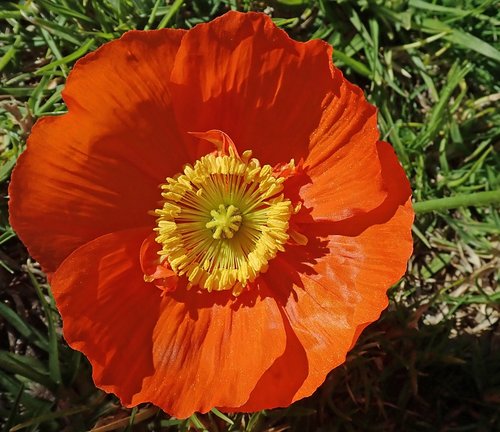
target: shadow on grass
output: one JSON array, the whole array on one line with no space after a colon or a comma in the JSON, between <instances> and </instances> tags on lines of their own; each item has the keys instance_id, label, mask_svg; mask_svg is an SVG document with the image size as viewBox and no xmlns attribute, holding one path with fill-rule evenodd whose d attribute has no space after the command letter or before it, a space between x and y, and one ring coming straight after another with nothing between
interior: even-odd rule
<instances>
[{"instance_id":1,"label":"shadow on grass","mask_svg":"<svg viewBox=\"0 0 500 432\"><path fill-rule=\"evenodd\" d=\"M347 363L333 371L314 395L281 412L271 412L269 416L282 417L277 423L292 424L292 430L337 431L462 431L488 432L500 430L500 329L497 325L478 335L465 334L454 335L455 322L451 320L432 325L418 324L415 316L418 312L411 314L409 310L397 309L385 313L380 321L367 329L349 355Z\"/></svg>"}]
</instances>

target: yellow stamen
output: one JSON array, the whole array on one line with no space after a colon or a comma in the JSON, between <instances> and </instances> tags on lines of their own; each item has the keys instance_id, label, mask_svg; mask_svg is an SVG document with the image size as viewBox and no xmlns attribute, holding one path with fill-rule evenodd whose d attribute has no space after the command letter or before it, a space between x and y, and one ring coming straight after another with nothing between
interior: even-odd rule
<instances>
[{"instance_id":1,"label":"yellow stamen","mask_svg":"<svg viewBox=\"0 0 500 432\"><path fill-rule=\"evenodd\" d=\"M162 247L160 253L162 261L168 260L171 268L179 276L185 275L189 282L189 286L197 285L209 291L231 290L236 296L261 273L267 271L268 263L284 246L288 239L288 221L293 210L290 201L282 195L284 177L274 177L272 167L268 165L261 166L258 160L251 157L251 151L245 151L240 157L229 147L229 155L211 154L202 157L193 165L187 165L182 173L167 180L161 187L164 200L163 207L155 211L157 217L156 240Z\"/></svg>"}]
</instances>

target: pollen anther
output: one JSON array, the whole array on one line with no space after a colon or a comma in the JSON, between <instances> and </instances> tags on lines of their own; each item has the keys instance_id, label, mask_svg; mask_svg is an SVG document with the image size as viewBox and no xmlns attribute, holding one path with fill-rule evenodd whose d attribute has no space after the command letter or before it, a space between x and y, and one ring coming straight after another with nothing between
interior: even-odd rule
<instances>
[{"instance_id":1,"label":"pollen anther","mask_svg":"<svg viewBox=\"0 0 500 432\"><path fill-rule=\"evenodd\" d=\"M251 156L251 151L244 151L240 157L230 147L229 155L211 154L202 157L192 165L185 166L183 173L167 179L162 186L163 207L154 211L157 217L156 240L161 246L161 261L167 260L173 271L179 276L186 276L189 286L198 286L209 291L232 290L233 294L237 295L267 269L269 263L284 246L288 239L288 222L293 210L291 202L282 195L284 178L273 175L273 168L268 165L261 166L259 161Z\"/></svg>"}]
</instances>

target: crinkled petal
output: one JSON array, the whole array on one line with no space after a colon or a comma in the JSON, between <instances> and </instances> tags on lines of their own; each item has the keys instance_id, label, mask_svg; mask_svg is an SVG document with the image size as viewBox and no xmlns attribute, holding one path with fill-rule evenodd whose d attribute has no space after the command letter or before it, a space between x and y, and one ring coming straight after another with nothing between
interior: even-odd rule
<instances>
[{"instance_id":1,"label":"crinkled petal","mask_svg":"<svg viewBox=\"0 0 500 432\"><path fill-rule=\"evenodd\" d=\"M142 379L154 372L153 353L153 332L160 313L161 291L152 284L145 283L139 261L139 249L143 241L149 235L149 229L135 229L108 234L83 245L66 258L54 275L51 282L52 291L63 320L64 337L71 347L84 353L92 365L94 382L100 388L108 392L116 393L124 404L129 404L133 396L142 388Z\"/></svg>"},{"instance_id":2,"label":"crinkled petal","mask_svg":"<svg viewBox=\"0 0 500 432\"><path fill-rule=\"evenodd\" d=\"M388 224L372 226L356 237L333 236L331 240L332 256L314 268L319 273L312 280L323 289L317 291L317 300L322 306L329 295L345 306L344 321L327 312L333 323L326 321L326 330L323 326L324 321L317 327L310 325L304 328L305 318L311 312L304 308L304 300L300 297L297 303L291 302L286 307L299 313L289 315L292 325L308 354L310 372L302 387L294 396L294 401L309 395L324 381L329 371L343 362L347 352L366 324L375 321L387 306L388 302L386 291L392 284L396 283L406 270L406 263L412 251L411 236L409 228L412 217L411 207L407 205L399 208ZM342 322L349 324L350 329L348 333L339 331L338 324ZM310 291L305 286L303 296L309 295ZM348 310L354 305L354 312Z\"/></svg>"},{"instance_id":3,"label":"crinkled petal","mask_svg":"<svg viewBox=\"0 0 500 432\"><path fill-rule=\"evenodd\" d=\"M323 41L316 40L305 43L294 42L284 31L277 28L268 16L258 13L230 12L206 24L198 25L188 32L180 46L171 77L173 98L177 117L181 128L186 131L222 130L231 137L240 151L251 149L260 162L272 165L294 158L298 160L305 157L310 135L318 124L322 110L322 102L331 87L332 77L330 67L331 47ZM212 150L205 144L199 142L198 156ZM191 137L190 141L195 145L197 141Z\"/></svg>"},{"instance_id":4,"label":"crinkled petal","mask_svg":"<svg viewBox=\"0 0 500 432\"><path fill-rule=\"evenodd\" d=\"M236 300L229 292L198 292L179 290L164 297L161 315L153 334L154 374L144 380L143 388L133 399L133 404L150 401L172 415L181 418L191 415L194 411L205 412L216 406L241 405L248 400L251 392L263 374L285 350L285 331L281 314L275 300L263 289L244 292Z\"/></svg>"},{"instance_id":5,"label":"crinkled petal","mask_svg":"<svg viewBox=\"0 0 500 432\"><path fill-rule=\"evenodd\" d=\"M302 188L301 193L305 206L312 209L311 217L315 219L327 219L331 221L339 221L372 210L380 205L387 198L387 191L384 185L381 172L381 162L378 155L377 146L379 135L377 127L376 109L365 100L362 90L347 81L339 70L334 69L334 88L325 106L319 126L311 137L310 151L304 164L305 171L312 180Z\"/></svg>"},{"instance_id":6,"label":"crinkled petal","mask_svg":"<svg viewBox=\"0 0 500 432\"><path fill-rule=\"evenodd\" d=\"M186 155L178 137L168 89L168 79L179 44L185 32L180 30L164 30L149 32L130 31L120 39L109 43L78 61L68 79L63 95L69 109L67 114L56 117L46 117L37 122L29 138L27 149L21 156L14 171L10 188L10 214L12 225L32 254L42 265L47 272L52 272L73 250L91 240L110 232L144 225L153 221L147 212L154 209L160 197L158 186L168 176L175 174L186 160Z\"/></svg>"},{"instance_id":7,"label":"crinkled petal","mask_svg":"<svg viewBox=\"0 0 500 432\"><path fill-rule=\"evenodd\" d=\"M288 406L293 400L294 396L301 387L308 375L309 371L308 359L304 348L301 342L291 327L285 315L284 320L286 331L286 348L283 353L262 376L253 390L247 402L241 406L232 406L219 407L222 412L252 412L270 408Z\"/></svg>"}]
</instances>

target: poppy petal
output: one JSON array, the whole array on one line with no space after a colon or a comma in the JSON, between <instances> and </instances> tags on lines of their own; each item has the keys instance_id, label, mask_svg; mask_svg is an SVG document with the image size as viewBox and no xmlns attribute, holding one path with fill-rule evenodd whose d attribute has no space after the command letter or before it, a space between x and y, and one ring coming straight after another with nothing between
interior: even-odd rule
<instances>
[{"instance_id":1,"label":"poppy petal","mask_svg":"<svg viewBox=\"0 0 500 432\"><path fill-rule=\"evenodd\" d=\"M373 225L356 238L336 236L332 239L332 252L339 252L338 256L325 261L323 268L317 268L318 272L330 270L332 276L328 278L328 273L323 273L317 286L329 287L323 291L318 290L315 299L323 304L328 296L332 297L332 287L338 288L334 291L339 298L338 303L345 305L350 303L356 307L349 321L352 331L343 335L336 326L329 327L328 321L321 321L330 333L312 325L305 327L308 323L303 317L310 317L311 312L303 306L308 303L300 296L296 306L293 302L288 306L299 311L296 315L290 315L291 324L306 350L310 365L316 366L315 370L311 370L301 389L295 394L294 401L309 395L324 381L329 371L343 362L346 354L366 324L375 321L387 306L388 302L386 291L393 284L398 281L406 269L406 262L412 251L411 235L408 231L408 222L412 217L411 209L406 206L400 208L389 222L383 225ZM330 362L322 362L318 360L327 356ZM329 311L325 316L335 319L334 315ZM327 334L334 334L336 338L325 338ZM304 289L310 294L309 287ZM318 335L322 342L318 342Z\"/></svg>"},{"instance_id":2,"label":"poppy petal","mask_svg":"<svg viewBox=\"0 0 500 432\"><path fill-rule=\"evenodd\" d=\"M139 261L139 249L143 241L149 235L150 229L134 229L105 235L82 246L72 253L61 265L52 278L51 286L57 306L63 318L63 330L66 341L74 348L84 353L92 364L94 383L104 391L116 393L124 404L130 403L133 394L140 390L143 378L153 372L153 360L152 355L153 345L152 336L160 311L161 291L152 284L145 283Z\"/></svg>"},{"instance_id":3,"label":"poppy petal","mask_svg":"<svg viewBox=\"0 0 500 432\"><path fill-rule=\"evenodd\" d=\"M260 377L285 350L285 331L281 314L275 301L263 288L258 296L251 291L244 292L236 299L229 293L222 292L202 293L179 289L163 298L161 315L153 335L155 373L144 380L142 391L133 398L133 404L150 401L175 417L184 418L196 411L205 412L216 406L242 405L248 398Z\"/></svg>"},{"instance_id":4,"label":"poppy petal","mask_svg":"<svg viewBox=\"0 0 500 432\"><path fill-rule=\"evenodd\" d=\"M337 85L326 106L319 126L311 138L310 151L304 164L305 171L312 180L301 189L301 195L305 206L311 209L312 219L327 219L333 221L343 220L375 208L383 202L387 195L381 172L381 163L378 155L377 144L379 133L377 127L376 109L366 101L361 89L345 80L339 70L334 69L334 81Z\"/></svg>"},{"instance_id":5,"label":"poppy petal","mask_svg":"<svg viewBox=\"0 0 500 432\"><path fill-rule=\"evenodd\" d=\"M295 249L291 248L271 265L265 279L281 303L295 335L287 338L287 347L284 353L263 376L248 402L241 407L231 408L227 411L251 410L287 406L291 403L313 393L332 369L342 363L361 332L367 325L377 319L388 302L386 292L391 285L397 282L406 269L406 262L412 251L411 228L414 215L411 204L409 183L390 145L386 143L377 143L385 185L389 194L383 204L371 212L349 220L330 224L328 230L336 233L324 237L328 242L329 252L295 277L291 276L299 269L304 261ZM290 394L279 389L290 388L290 380L297 376L304 377L303 381ZM300 227L311 237L314 230L322 231L310 223ZM303 360L305 349L306 361Z\"/></svg>"},{"instance_id":6,"label":"poppy petal","mask_svg":"<svg viewBox=\"0 0 500 432\"><path fill-rule=\"evenodd\" d=\"M367 258L367 262L358 262L359 273L361 301L364 306L356 309L354 318L363 329L368 324L376 320L380 314L378 304L386 300L386 289L399 280L406 270L406 264L413 250L413 245L411 232L414 216L411 199L411 190L409 182L391 145L385 142L379 142L377 146L382 164L384 183L388 191L388 197L381 206L369 213L353 219L350 224L346 221L337 224L336 229L340 234L332 252L335 253L349 248L348 243L350 238L370 223L370 228L366 228L359 237L364 246ZM347 266L354 263L348 261L343 265ZM357 336L362 332L358 329Z\"/></svg>"},{"instance_id":7,"label":"poppy petal","mask_svg":"<svg viewBox=\"0 0 500 432\"><path fill-rule=\"evenodd\" d=\"M52 272L73 250L91 240L110 232L155 223L147 212L154 209L160 197L158 186L168 176L175 174L187 156L175 146L178 140L165 76L169 75L176 51L185 32L174 30L149 32L130 32L118 40L109 43L79 61L70 75L63 95L70 111L63 116L42 118L34 127L28 141L27 149L21 156L13 173L10 189L10 215L12 225L29 249L32 256L39 261L47 272Z\"/></svg>"},{"instance_id":8,"label":"poppy petal","mask_svg":"<svg viewBox=\"0 0 500 432\"><path fill-rule=\"evenodd\" d=\"M379 163L375 153L378 136L375 108L367 103L360 89L348 83L331 62L332 48L322 41L315 40L304 43L293 41L264 14L230 12L207 24L198 25L185 36L180 46L171 77L174 105L180 126L184 131L219 129L231 137L240 151L251 149L258 159L273 166L285 160L304 160L314 184L304 190L304 196L315 208L315 217L326 217L337 220L374 208L382 202L386 194L382 186ZM189 136L188 147L197 149L196 158L212 149Z\"/></svg>"},{"instance_id":9,"label":"poppy petal","mask_svg":"<svg viewBox=\"0 0 500 432\"><path fill-rule=\"evenodd\" d=\"M270 18L264 14L230 12L206 24L201 24L190 30L181 43L171 76L173 100L179 124L184 131L222 130L232 138L240 152L250 149L261 162L272 165L294 158L298 161L305 156L310 135L318 124L322 110L321 103L333 85L330 65L331 47L323 41L295 42L273 24ZM212 150L207 147L199 150L200 155ZM194 145L196 141L191 137L189 142Z\"/></svg>"},{"instance_id":10,"label":"poppy petal","mask_svg":"<svg viewBox=\"0 0 500 432\"><path fill-rule=\"evenodd\" d=\"M382 164L384 183L389 192L388 197L381 206L356 220L333 223L331 229L336 233L328 237L329 253L313 266L314 274L303 277L304 289L297 302L288 302L285 308L293 328L306 350L310 367L308 377L294 397L294 401L309 395L324 381L329 371L343 362L346 354L360 333L358 327L377 319L388 304L386 292L389 287L398 281L405 272L408 259L413 249L411 231L414 215L411 205L411 192L408 181L390 145L382 142L377 146ZM318 309L317 316L325 312L324 319L314 317L313 308ZM331 312L326 306L333 302ZM344 327L345 323L350 327L348 332ZM365 215L367 227L362 221ZM326 362L320 359L330 359Z\"/></svg>"},{"instance_id":11,"label":"poppy petal","mask_svg":"<svg viewBox=\"0 0 500 432\"><path fill-rule=\"evenodd\" d=\"M284 407L290 405L296 393L301 387L308 374L309 367L306 352L297 336L292 329L286 317L284 319L286 331L286 348L283 353L262 376L253 390L247 402L243 406L219 407L222 412L253 412L276 407Z\"/></svg>"}]
</instances>

